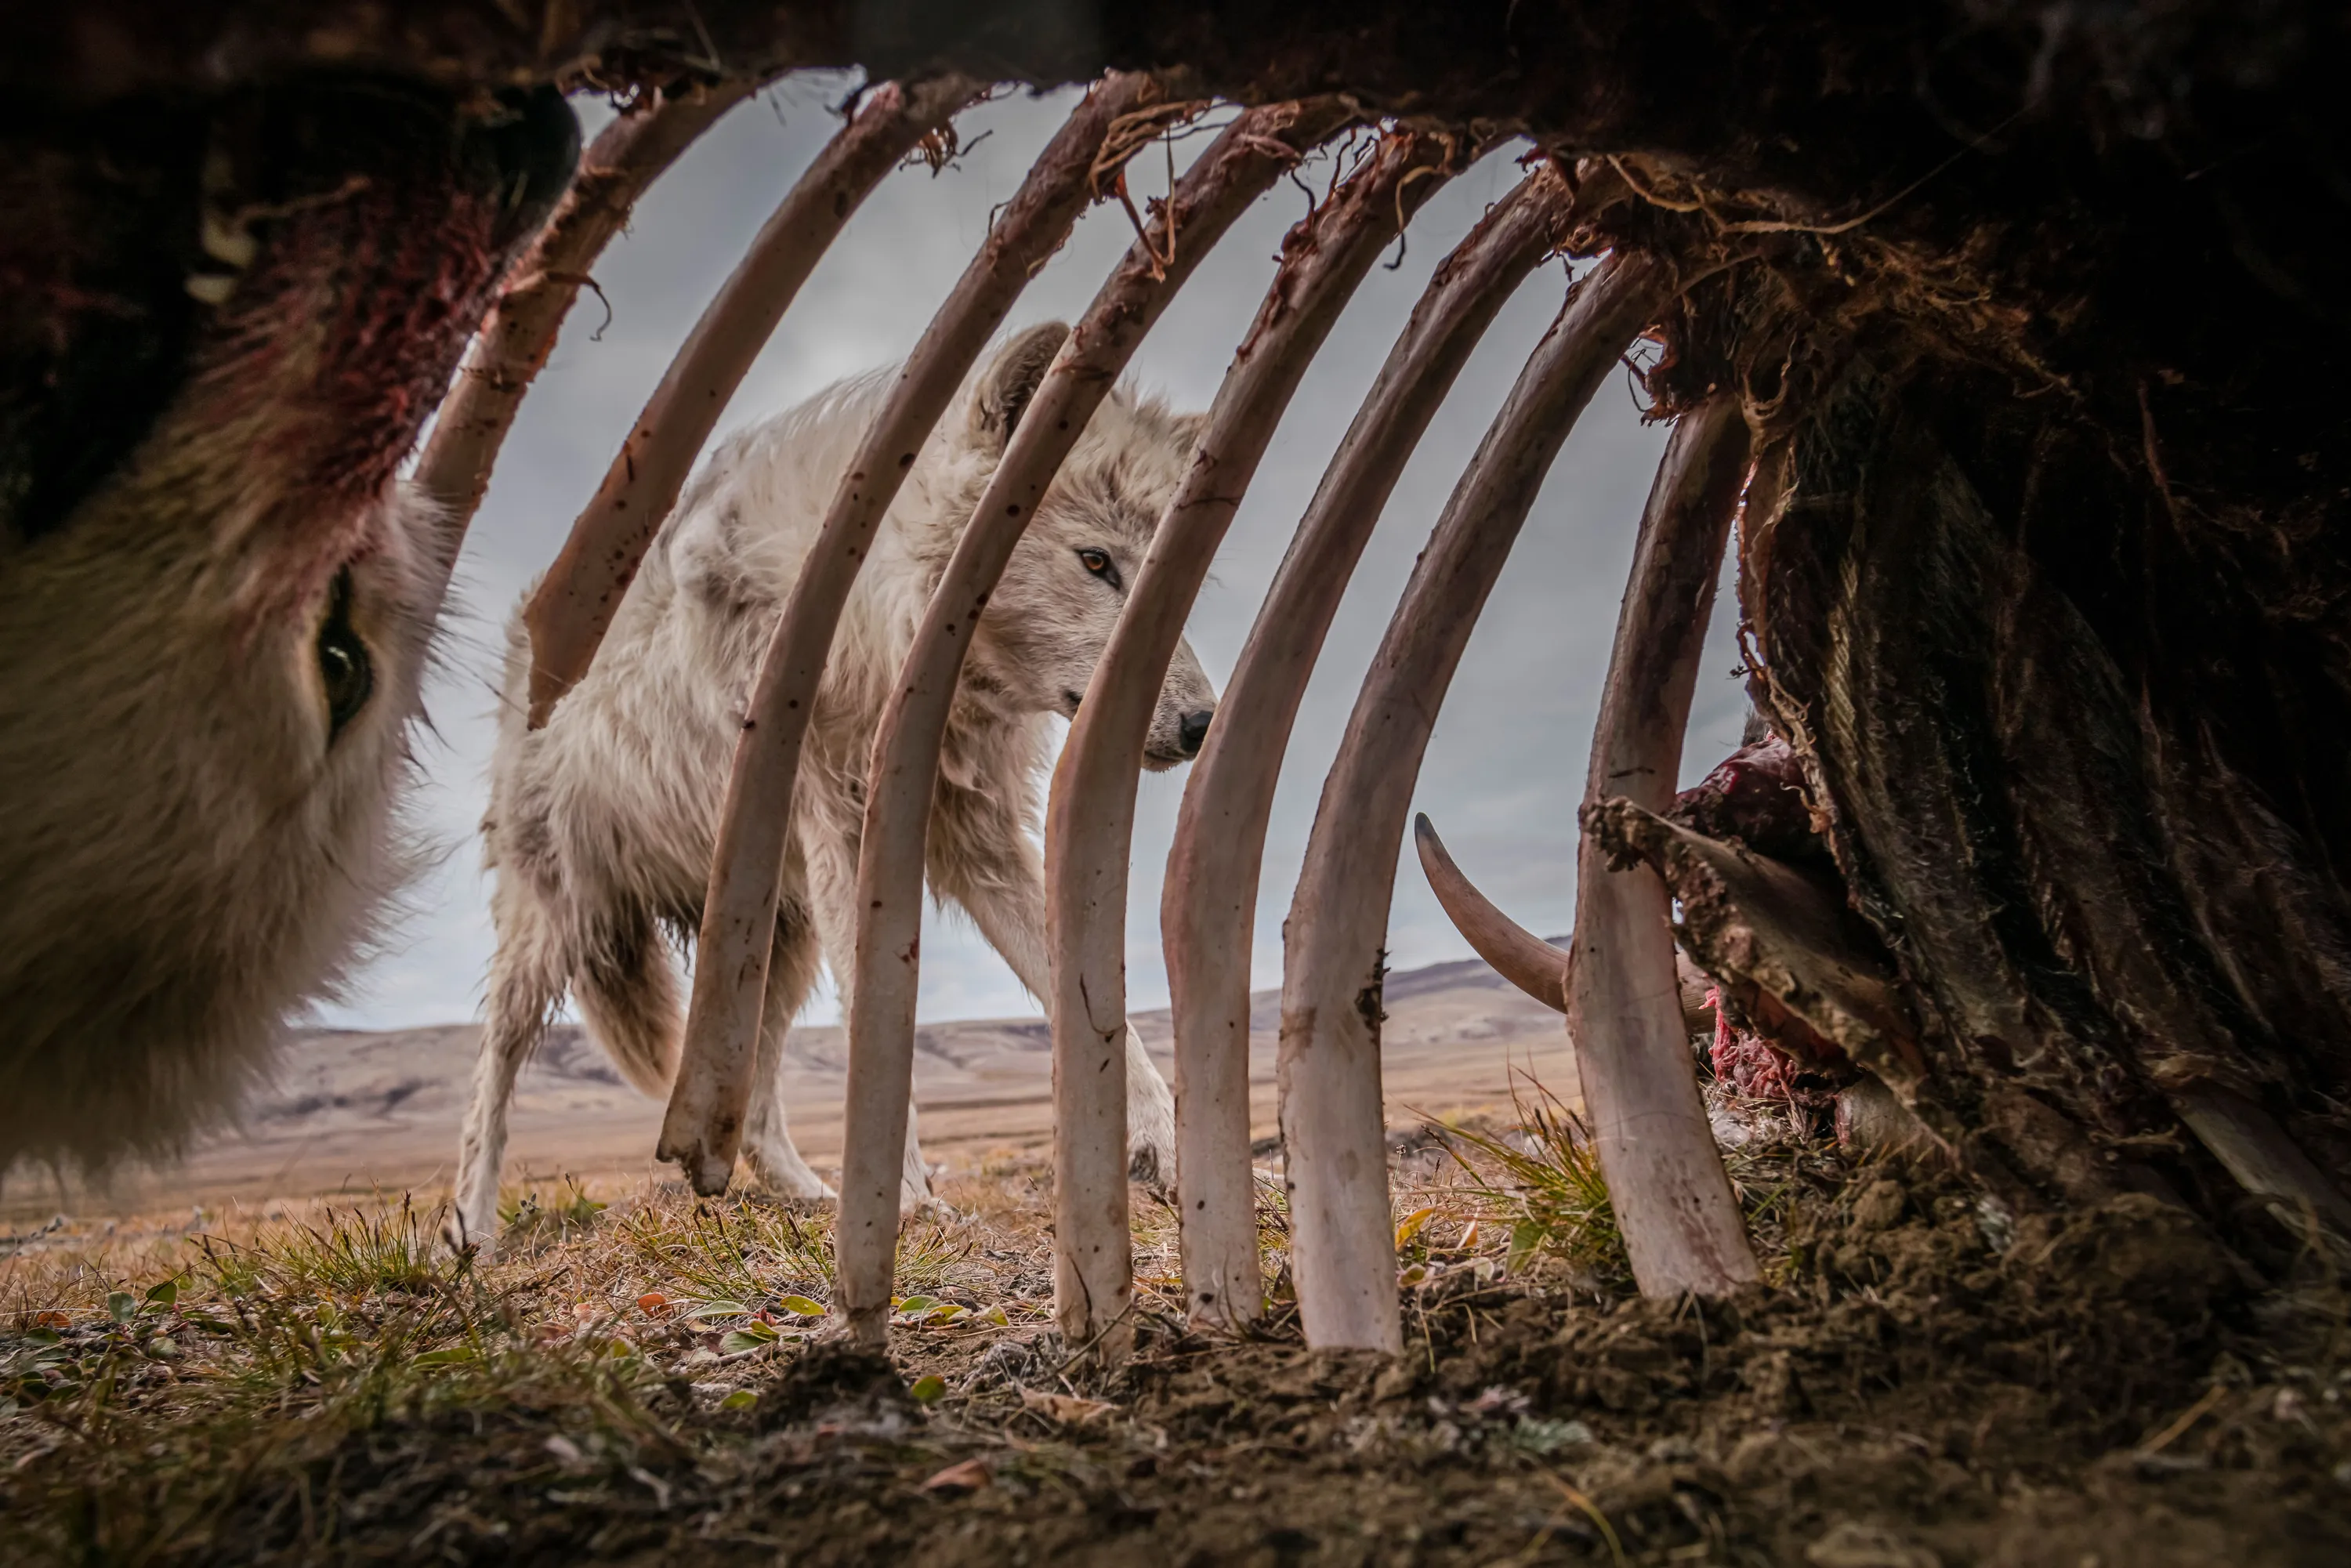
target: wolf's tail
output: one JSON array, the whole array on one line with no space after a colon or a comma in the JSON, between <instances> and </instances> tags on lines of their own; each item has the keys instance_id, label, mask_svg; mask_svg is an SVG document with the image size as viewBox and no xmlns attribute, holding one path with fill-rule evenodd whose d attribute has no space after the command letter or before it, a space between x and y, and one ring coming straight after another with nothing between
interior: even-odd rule
<instances>
[{"instance_id":1,"label":"wolf's tail","mask_svg":"<svg viewBox=\"0 0 2351 1568\"><path fill-rule=\"evenodd\" d=\"M666 1096L681 1053L682 1022L674 973L656 928L649 919L611 934L574 977L573 996L590 1032L635 1088L651 1097Z\"/></svg>"}]
</instances>

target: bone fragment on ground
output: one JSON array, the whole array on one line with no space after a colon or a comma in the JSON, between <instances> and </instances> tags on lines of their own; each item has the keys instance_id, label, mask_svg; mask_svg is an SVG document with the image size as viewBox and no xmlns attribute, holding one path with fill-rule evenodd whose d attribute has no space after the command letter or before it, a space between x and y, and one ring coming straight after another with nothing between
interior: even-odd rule
<instances>
[{"instance_id":1,"label":"bone fragment on ground","mask_svg":"<svg viewBox=\"0 0 2351 1568\"><path fill-rule=\"evenodd\" d=\"M2246 1191L2268 1201L2282 1224L2296 1235L2308 1234L2316 1224L2339 1256L2351 1256L2351 1200L2294 1142L2270 1114L2252 1100L2219 1083L2201 1082L2173 1090L2171 1097L2184 1123Z\"/></svg>"},{"instance_id":2,"label":"bone fragment on ground","mask_svg":"<svg viewBox=\"0 0 2351 1568\"><path fill-rule=\"evenodd\" d=\"M532 652L530 726L541 727L553 706L585 673L643 559L727 402L805 280L872 189L924 138L938 131L978 89L969 78L942 74L907 87L887 82L872 91L778 205L689 334L535 593L526 613Z\"/></svg>"},{"instance_id":3,"label":"bone fragment on ground","mask_svg":"<svg viewBox=\"0 0 2351 1568\"><path fill-rule=\"evenodd\" d=\"M1058 249L1083 208L1102 192L1103 144L1122 120L1165 100L1155 82L1144 74L1114 72L1091 91L1043 152L901 371L899 380L852 459L764 656L734 758L701 928L681 1063L664 1121L656 1157L679 1161L697 1192L723 1192L740 1145L776 918L781 862L799 752L837 621L872 538L916 453L1030 277Z\"/></svg>"},{"instance_id":4,"label":"bone fragment on ground","mask_svg":"<svg viewBox=\"0 0 2351 1568\"><path fill-rule=\"evenodd\" d=\"M1183 489L1165 517L1077 715L1052 781L1047 827L1049 936L1054 980L1056 1291L1062 1333L1072 1344L1096 1344L1106 1361L1121 1357L1132 1337L1124 1318L1132 1290L1124 1167L1124 939L1127 877L1137 776L1155 697L1192 603L1292 392L1353 292L1407 218L1458 169L1465 148L1456 138L1397 131L1385 134L1360 169L1285 237L1278 275L1214 401Z\"/></svg>"},{"instance_id":5,"label":"bone fragment on ground","mask_svg":"<svg viewBox=\"0 0 2351 1568\"><path fill-rule=\"evenodd\" d=\"M1836 1093L1834 1121L1834 1136L1840 1147L1857 1154L1940 1164L1948 1163L1948 1155L1940 1141L1882 1080L1866 1073Z\"/></svg>"},{"instance_id":6,"label":"bone fragment on ground","mask_svg":"<svg viewBox=\"0 0 2351 1568\"><path fill-rule=\"evenodd\" d=\"M531 382L542 369L570 308L606 246L626 225L641 193L716 120L761 85L755 78L662 89L605 127L582 155L569 187L529 251L517 262L491 315L481 327L440 410L413 478L417 486L445 508L447 559L453 566L471 520L486 494L496 457Z\"/></svg>"},{"instance_id":7,"label":"bone fragment on ground","mask_svg":"<svg viewBox=\"0 0 2351 1568\"><path fill-rule=\"evenodd\" d=\"M1252 628L1185 792L1163 892L1162 919L1175 1040L1181 1245L1188 1317L1202 1328L1251 1322L1262 1312L1255 1178L1250 1166L1248 1060L1250 946L1270 807L1296 714L1343 592L1397 479L1471 350L1517 287L1558 241L1571 211L1565 179L1546 160L1496 204L1437 268L1320 482Z\"/></svg>"},{"instance_id":8,"label":"bone fragment on ground","mask_svg":"<svg viewBox=\"0 0 2351 1568\"><path fill-rule=\"evenodd\" d=\"M1153 324L1207 251L1254 201L1305 152L1354 116L1339 99L1257 107L1239 115L1194 164L1097 294L1027 407L935 591L875 738L858 870L856 970L848 1020L849 1054L835 1306L856 1338L878 1346L885 1338L899 1209L899 1158L909 1114L927 832L943 737L973 631L1015 547L1061 465Z\"/></svg>"},{"instance_id":9,"label":"bone fragment on ground","mask_svg":"<svg viewBox=\"0 0 2351 1568\"><path fill-rule=\"evenodd\" d=\"M1649 867L1610 861L1592 830L1591 805L1620 791L1660 810L1671 802L1699 657L1722 553L1750 466L1748 430L1737 399L1717 396L1680 417L1646 507L1595 729L1579 862L1568 1023L1595 1149L1636 1280L1645 1295L1724 1294L1758 1278L1758 1267L1704 1109L1674 992L1673 944L1667 886Z\"/></svg>"},{"instance_id":10,"label":"bone fragment on ground","mask_svg":"<svg viewBox=\"0 0 2351 1568\"><path fill-rule=\"evenodd\" d=\"M1524 368L1447 502L1373 659L1324 787L1286 927L1279 1082L1299 1301L1310 1344L1396 1351L1401 1342L1386 1179L1378 1032L1386 922L1411 791L1443 696L1476 621L1556 455L1581 411L1674 287L1668 270L1640 256L1616 255L1579 283Z\"/></svg>"}]
</instances>

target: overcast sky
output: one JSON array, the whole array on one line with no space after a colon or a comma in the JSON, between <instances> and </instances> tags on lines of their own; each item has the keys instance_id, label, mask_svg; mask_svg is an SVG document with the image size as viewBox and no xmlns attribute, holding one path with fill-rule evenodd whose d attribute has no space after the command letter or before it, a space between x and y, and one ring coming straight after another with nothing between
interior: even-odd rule
<instances>
[{"instance_id":1,"label":"overcast sky","mask_svg":"<svg viewBox=\"0 0 2351 1568\"><path fill-rule=\"evenodd\" d=\"M475 829L485 797L501 625L531 576L551 558L679 344L760 223L837 126L829 110L851 78L796 78L737 108L654 185L593 272L606 303L584 294L509 437L458 573L458 608L444 637L444 667L431 687L419 824L444 858L411 893L407 919L326 1022L363 1029L441 1023L476 1016L492 940ZM1666 433L1642 424L1629 378L1609 382L1567 443L1473 637L1447 699L1415 795L1468 874L1524 925L1562 933L1573 920L1576 801L1638 517ZM968 152L944 173L901 169L873 193L810 279L720 422L720 436L908 350L1074 97L1068 91L1036 99L1021 92L972 110L958 123ZM1567 275L1556 262L1530 277L1486 336L1404 475L1350 588L1296 727L1273 815L1255 933L1256 984L1279 984L1281 922L1326 770L1364 667L1444 500L1531 347L1558 309ZM1512 147L1458 177L1416 216L1400 267L1372 272L1305 379L1239 513L1190 623L1191 643L1221 686L1314 485L1437 262L1519 175ZM1135 357L1132 375L1185 407L1206 408L1270 277L1280 234L1304 212L1305 196L1286 182L1259 202L1204 263ZM1036 1014L1037 1006L960 915L934 911L923 942L922 1016L926 1019ZM1167 1000L1156 923L1163 865L1186 772L1143 778L1128 928L1129 1005L1148 1009ZM1018 304L1006 329L1077 317L1133 236L1127 218L1115 204L1092 211ZM1742 714L1728 583L1704 661L1683 771L1687 783L1736 747ZM1437 907L1406 845L1390 925L1391 966L1407 967L1468 954ZM1166 160L1155 147L1134 162L1137 197L1165 190ZM803 1016L832 1022L839 1009L828 989ZM1176 146L1177 170L1208 141L1202 135ZM579 101L591 132L610 111Z\"/></svg>"}]
</instances>

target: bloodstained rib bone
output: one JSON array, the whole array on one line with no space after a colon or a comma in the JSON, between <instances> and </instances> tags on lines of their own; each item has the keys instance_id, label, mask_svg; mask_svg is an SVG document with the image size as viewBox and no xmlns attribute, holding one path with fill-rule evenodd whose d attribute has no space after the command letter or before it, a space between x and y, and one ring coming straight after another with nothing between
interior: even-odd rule
<instances>
[{"instance_id":1,"label":"bloodstained rib bone","mask_svg":"<svg viewBox=\"0 0 2351 1568\"><path fill-rule=\"evenodd\" d=\"M1468 355L1510 295L1558 241L1571 205L1565 180L1546 161L1501 200L1437 268L1320 483L1254 624L1185 792L1163 892L1162 925L1173 1003L1180 1233L1187 1315L1198 1327L1238 1327L1262 1312L1255 1183L1250 1166L1248 1054L1253 919L1270 807L1300 701L1345 587L1400 474Z\"/></svg>"},{"instance_id":2,"label":"bloodstained rib bone","mask_svg":"<svg viewBox=\"0 0 2351 1568\"><path fill-rule=\"evenodd\" d=\"M1723 1295L1760 1275L1708 1124L1675 995L1667 883L1646 864L1617 871L1587 823L1579 849L1574 960L1570 972L1568 1026L1596 1152L1636 1281L1645 1296ZM1726 541L1749 469L1750 438L1738 401L1718 395L1677 421L1645 509L1591 753L1586 805L1620 795L1654 812L1672 805L1697 668Z\"/></svg>"},{"instance_id":3,"label":"bloodstained rib bone","mask_svg":"<svg viewBox=\"0 0 2351 1568\"><path fill-rule=\"evenodd\" d=\"M1194 599L1291 392L1349 298L1404 220L1457 169L1459 145L1453 138L1393 131L1326 203L1286 235L1280 270L1215 399L1182 487L1160 523L1114 632L1092 675L1052 780L1047 820L1048 936L1053 988L1056 1301L1066 1343L1096 1347L1106 1363L1122 1358L1133 1335L1125 1320L1132 1287L1126 1178L1123 950L1127 878L1137 775L1158 692Z\"/></svg>"},{"instance_id":4,"label":"bloodstained rib bone","mask_svg":"<svg viewBox=\"0 0 2351 1568\"><path fill-rule=\"evenodd\" d=\"M1338 99L1251 108L1229 124L1176 186L1162 212L1106 281L1029 402L932 597L874 740L860 854L855 982L851 990L850 1042L834 1305L857 1340L879 1348L885 1339L911 1085L927 831L942 741L971 633L1008 559L1056 473L1144 337L1203 256L1250 204L1303 153L1354 116Z\"/></svg>"},{"instance_id":5,"label":"bloodstained rib bone","mask_svg":"<svg viewBox=\"0 0 2351 1568\"><path fill-rule=\"evenodd\" d=\"M445 560L453 567L465 533L486 491L496 457L527 392L547 360L568 313L606 245L627 223L637 199L703 132L760 84L747 79L660 90L648 104L622 114L604 129L584 152L569 190L500 294L496 306L475 337L438 414L413 476L414 484L445 509Z\"/></svg>"},{"instance_id":6,"label":"bloodstained rib bone","mask_svg":"<svg viewBox=\"0 0 2351 1568\"><path fill-rule=\"evenodd\" d=\"M1102 142L1129 112L1161 101L1157 84L1141 73L1113 73L1096 86L1044 150L919 342L852 458L766 650L736 750L705 908L680 1066L656 1155L680 1162L697 1193L724 1191L739 1145L774 936L782 861L799 754L840 614L875 530L919 451L977 356L1032 276L1061 245L1098 186Z\"/></svg>"},{"instance_id":7,"label":"bloodstained rib bone","mask_svg":"<svg viewBox=\"0 0 2351 1568\"><path fill-rule=\"evenodd\" d=\"M948 74L905 86L888 82L868 93L855 117L835 135L760 229L742 260L704 312L643 411L604 478L525 610L532 653L528 726L541 728L554 706L586 672L647 549L671 509L697 455L735 391L805 280L866 196L918 141L946 123L978 89L967 79Z\"/></svg>"},{"instance_id":8,"label":"bloodstained rib bone","mask_svg":"<svg viewBox=\"0 0 2351 1568\"><path fill-rule=\"evenodd\" d=\"M1644 860L1681 908L1680 937L1770 1040L1807 1065L1822 1071L1849 1061L1871 1071L1907 1096L1915 1096L1925 1071L1918 1032L1891 971L1869 951L1861 922L1838 894L1797 869L1731 841L1708 838L1623 797L1611 797L1583 810L1584 831L1604 867Z\"/></svg>"},{"instance_id":9,"label":"bloodstained rib bone","mask_svg":"<svg viewBox=\"0 0 2351 1568\"><path fill-rule=\"evenodd\" d=\"M1415 817L1416 847L1423 870L1445 913L1474 950L1504 978L1532 998L1562 1014L1567 1010L1566 982L1573 954L1534 936L1500 911L1468 879L1452 860L1428 818L1422 813ZM1704 999L1713 981L1677 948L1675 953L1677 995L1687 1033L1712 1032L1715 1011Z\"/></svg>"},{"instance_id":10,"label":"bloodstained rib bone","mask_svg":"<svg viewBox=\"0 0 2351 1568\"><path fill-rule=\"evenodd\" d=\"M1375 654L1324 788L1286 927L1279 1082L1300 1309L1310 1345L1398 1351L1401 1343L1386 1174L1378 1039L1384 932L1406 810L1436 715L1477 617L1559 448L1582 409L1671 290L1667 270L1645 256L1615 256L1581 283L1530 359L1446 507Z\"/></svg>"}]
</instances>

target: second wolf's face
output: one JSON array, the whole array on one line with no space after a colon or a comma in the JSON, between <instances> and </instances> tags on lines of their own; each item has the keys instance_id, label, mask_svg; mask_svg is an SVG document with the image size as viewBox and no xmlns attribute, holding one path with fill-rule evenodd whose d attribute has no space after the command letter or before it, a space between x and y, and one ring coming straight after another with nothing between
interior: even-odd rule
<instances>
[{"instance_id":1,"label":"second wolf's face","mask_svg":"<svg viewBox=\"0 0 2351 1568\"><path fill-rule=\"evenodd\" d=\"M1200 425L1200 416L1176 413L1155 400L1137 399L1122 385L1104 400L1050 488L992 595L974 655L1023 710L1074 716L1140 570L1159 521L1182 482ZM1197 756L1214 713L1217 696L1187 642L1180 643L1163 683L1145 747L1144 766L1155 770L1169 768ZM1007 427L1041 377L1068 329L1051 323L1014 338L983 373L973 398L975 439L987 440L991 421Z\"/></svg>"},{"instance_id":2,"label":"second wolf's face","mask_svg":"<svg viewBox=\"0 0 2351 1568\"><path fill-rule=\"evenodd\" d=\"M393 825L427 646L449 563L438 516L393 480L506 261L562 188L576 135L568 108L546 94L485 117L424 89L353 79L299 82L104 127L111 179L68 180L11 210L48 214L57 234L0 237L0 260L42 263L36 297L0 307L0 1171L20 1155L91 1164L170 1148L227 1110L266 1065L287 1013L329 986L401 871ZM27 158L10 164L33 198L47 163ZM118 191L153 204L103 210Z\"/></svg>"}]
</instances>

